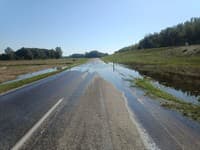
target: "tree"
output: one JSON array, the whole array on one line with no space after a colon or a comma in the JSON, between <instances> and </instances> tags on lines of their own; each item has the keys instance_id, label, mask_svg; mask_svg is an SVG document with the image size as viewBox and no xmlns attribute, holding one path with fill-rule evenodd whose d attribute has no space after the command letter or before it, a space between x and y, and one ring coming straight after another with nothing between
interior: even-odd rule
<instances>
[{"instance_id":1,"label":"tree","mask_svg":"<svg viewBox=\"0 0 200 150\"><path fill-rule=\"evenodd\" d=\"M162 30L158 33L150 34L146 36L136 44L132 46L126 47L119 50L118 52L122 51L126 51L138 49L165 47L172 46L178 46L185 45L185 43L192 44L200 44L200 18L191 18L190 21L187 21L183 23L181 23L175 26L166 28L167 29Z\"/></svg>"},{"instance_id":2,"label":"tree","mask_svg":"<svg viewBox=\"0 0 200 150\"><path fill-rule=\"evenodd\" d=\"M92 58L103 57L109 55L106 53L102 53L95 50L95 51L86 52L85 54L73 54L70 56L68 57L75 58Z\"/></svg>"},{"instance_id":3,"label":"tree","mask_svg":"<svg viewBox=\"0 0 200 150\"><path fill-rule=\"evenodd\" d=\"M56 50L52 49L48 49L34 48L25 48L23 47L19 49L15 52L10 48L9 47L5 49L5 53L0 55L0 60L7 60L16 59L20 60L25 59L29 60L34 59L46 59L61 58L62 56L62 51L60 47L57 47Z\"/></svg>"},{"instance_id":4,"label":"tree","mask_svg":"<svg viewBox=\"0 0 200 150\"><path fill-rule=\"evenodd\" d=\"M15 54L16 54L18 60L19 59L33 59L33 55L30 49L24 48L20 48L22 49L17 50Z\"/></svg>"},{"instance_id":5,"label":"tree","mask_svg":"<svg viewBox=\"0 0 200 150\"><path fill-rule=\"evenodd\" d=\"M61 58L62 56L62 52L63 54L61 47L57 47L55 48L56 54L56 58Z\"/></svg>"},{"instance_id":6,"label":"tree","mask_svg":"<svg viewBox=\"0 0 200 150\"><path fill-rule=\"evenodd\" d=\"M12 60L16 58L15 55L15 53L12 48L8 47L3 51L5 51L5 55L8 55L3 57L5 58L6 57L10 60Z\"/></svg>"},{"instance_id":7,"label":"tree","mask_svg":"<svg viewBox=\"0 0 200 150\"><path fill-rule=\"evenodd\" d=\"M0 54L0 60L9 60L10 59L8 55L6 54Z\"/></svg>"},{"instance_id":8,"label":"tree","mask_svg":"<svg viewBox=\"0 0 200 150\"><path fill-rule=\"evenodd\" d=\"M3 51L5 51L5 55L6 54L14 53L13 49L9 47L8 47Z\"/></svg>"}]
</instances>

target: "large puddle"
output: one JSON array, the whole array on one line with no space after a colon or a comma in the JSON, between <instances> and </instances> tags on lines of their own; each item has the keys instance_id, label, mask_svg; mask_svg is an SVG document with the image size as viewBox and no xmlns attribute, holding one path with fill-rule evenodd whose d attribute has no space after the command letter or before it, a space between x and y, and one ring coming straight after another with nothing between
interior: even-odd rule
<instances>
[{"instance_id":1,"label":"large puddle","mask_svg":"<svg viewBox=\"0 0 200 150\"><path fill-rule=\"evenodd\" d=\"M141 78L145 76L141 74L137 71L133 69L130 69L123 65L118 64L114 64L110 63L107 64L101 61L102 62L98 62L94 61L95 64L90 63L79 66L81 67L76 67L73 69L77 70L93 72L97 72L98 73L105 79L111 82L118 87L121 88L121 85L117 85L122 83L118 82L123 79L124 80L126 79ZM159 81L161 80L152 80L152 83L156 86L165 91L175 96L176 97L181 99L187 102L190 102L196 104L200 104L200 101L197 100L200 98L200 95L196 92L192 92L171 86L167 86L170 84L162 84L164 83ZM196 91L198 91L198 87L195 88L197 88Z\"/></svg>"},{"instance_id":2,"label":"large puddle","mask_svg":"<svg viewBox=\"0 0 200 150\"><path fill-rule=\"evenodd\" d=\"M95 60L85 64L71 69L83 72L96 73L106 80L114 85L117 89L123 93L128 103L129 108L133 113L133 117L136 122L139 122L138 128L140 129L140 134L142 135L142 139L147 142L150 147L155 147L155 145L164 150L173 149L178 149L185 146L189 147L192 145L196 148L195 144L199 142L200 136L200 127L199 123L191 120L185 117L174 111L162 108L157 101L152 100L151 98L146 96L143 90L136 87L130 88L130 82L125 79L141 78L144 77L140 73L134 70L125 67L125 66L117 64L113 65L112 63L107 64L99 60ZM181 98L185 101L191 102L196 104L200 103L197 100L198 97L176 89L162 84L155 80L151 82L161 88L167 92L172 94L177 97ZM183 146L177 145L176 141L183 142ZM179 134L184 134L186 135L180 138ZM152 149L157 149L155 148L149 148Z\"/></svg>"},{"instance_id":3,"label":"large puddle","mask_svg":"<svg viewBox=\"0 0 200 150\"><path fill-rule=\"evenodd\" d=\"M200 104L199 98L200 98L199 86L199 82L196 81L196 79L188 79L188 77L185 77L185 78L181 76L177 77L177 74L176 77L172 76L169 77L169 79L165 78L161 78L161 76L150 76L155 80L152 80L152 83L159 88L183 100L187 102L190 102L196 104ZM126 66L116 64L116 70L121 74L131 76L134 78L137 77L141 77L148 76L148 74L143 74L133 69L126 68ZM176 79L178 80L175 80Z\"/></svg>"}]
</instances>

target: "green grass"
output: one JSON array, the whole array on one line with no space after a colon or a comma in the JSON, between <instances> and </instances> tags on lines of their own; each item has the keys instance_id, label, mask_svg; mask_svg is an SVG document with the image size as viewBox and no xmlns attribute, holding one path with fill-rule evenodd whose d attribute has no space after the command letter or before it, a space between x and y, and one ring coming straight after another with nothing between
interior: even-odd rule
<instances>
[{"instance_id":1,"label":"green grass","mask_svg":"<svg viewBox=\"0 0 200 150\"><path fill-rule=\"evenodd\" d=\"M163 74L168 73L186 75L199 77L200 75L200 47L198 44L197 46L185 47L172 47L156 48L152 49L136 50L128 51L124 52L116 53L112 55L104 57L103 60L106 62L114 62L128 65L133 68L139 71L152 72ZM189 49L187 53L183 52L185 48Z\"/></svg>"},{"instance_id":2,"label":"green grass","mask_svg":"<svg viewBox=\"0 0 200 150\"><path fill-rule=\"evenodd\" d=\"M6 84L0 85L0 93L2 93L10 90L13 89L17 88L22 86L33 82L44 78L48 77L57 73L58 73L58 71L54 71L56 72L47 73L40 75L36 76L26 79L10 83Z\"/></svg>"},{"instance_id":3,"label":"green grass","mask_svg":"<svg viewBox=\"0 0 200 150\"><path fill-rule=\"evenodd\" d=\"M147 93L147 94L152 95L161 99L158 100L160 100L161 106L176 110L180 112L184 115L189 117L195 120L196 120L200 121L200 106L190 103L184 101L162 90L154 86L149 79L143 78L144 79L139 78L135 79L132 81L134 82L136 86L143 88Z\"/></svg>"},{"instance_id":4,"label":"green grass","mask_svg":"<svg viewBox=\"0 0 200 150\"><path fill-rule=\"evenodd\" d=\"M198 56L193 56L189 57L183 56L184 57L169 56L165 56L156 54L153 52L148 55L144 53L147 53L145 52L128 52L124 53L120 53L109 56L103 58L104 61L109 62L113 62L125 64L129 65L133 64L134 65L149 65L168 66L172 66L170 67L177 66L195 66L193 67L199 66L200 62L200 57Z\"/></svg>"},{"instance_id":5,"label":"green grass","mask_svg":"<svg viewBox=\"0 0 200 150\"><path fill-rule=\"evenodd\" d=\"M196 46L193 49L189 47L188 49L190 49L190 53L183 53L183 51L184 47L168 47L158 48L139 50L135 50L118 53L116 53L112 55L104 57L103 60L108 61L116 62L120 63L131 64L144 64L163 65L198 65L199 67L200 61L199 52L195 51L194 51L196 47L200 49L200 46Z\"/></svg>"},{"instance_id":6,"label":"green grass","mask_svg":"<svg viewBox=\"0 0 200 150\"><path fill-rule=\"evenodd\" d=\"M33 77L18 81L6 84L4 84L0 85L0 93L3 93L9 91L9 90L18 88L25 85L33 82L36 81L40 80L45 78L56 74L66 70L73 67L81 64L86 62L88 60L86 59L81 59L77 61L68 66L67 68L60 70L52 72L39 75Z\"/></svg>"},{"instance_id":7,"label":"green grass","mask_svg":"<svg viewBox=\"0 0 200 150\"><path fill-rule=\"evenodd\" d=\"M134 80L134 82L137 86L141 87L147 91L147 92L152 94L158 97L165 99L169 101L172 101L181 103L182 101L172 95L161 90L153 85L149 80L150 79L142 78L144 79L138 78Z\"/></svg>"}]
</instances>

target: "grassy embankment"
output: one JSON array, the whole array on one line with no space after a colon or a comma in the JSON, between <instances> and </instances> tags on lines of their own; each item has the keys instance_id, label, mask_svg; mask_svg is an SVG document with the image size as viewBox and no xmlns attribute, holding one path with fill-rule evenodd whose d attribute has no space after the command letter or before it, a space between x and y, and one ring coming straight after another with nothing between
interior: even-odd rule
<instances>
[{"instance_id":1,"label":"grassy embankment","mask_svg":"<svg viewBox=\"0 0 200 150\"><path fill-rule=\"evenodd\" d=\"M146 72L157 73L162 75L171 74L169 75L174 74L185 75L193 77L200 77L200 44L195 46L171 47L159 48L140 50L134 50L125 52L117 53L114 54L103 58L104 61L109 62L114 62L128 65L133 68L137 70L142 72Z\"/></svg>"},{"instance_id":2,"label":"grassy embankment","mask_svg":"<svg viewBox=\"0 0 200 150\"><path fill-rule=\"evenodd\" d=\"M160 100L161 106L176 110L180 112L185 116L192 118L192 119L200 121L200 106L191 103L185 102L182 100L168 93L163 91L160 89L156 87L151 83L149 79L145 78L142 79L138 78L134 80L133 79L134 84L139 87L144 88L148 95L150 95L155 96L161 98Z\"/></svg>"},{"instance_id":3,"label":"grassy embankment","mask_svg":"<svg viewBox=\"0 0 200 150\"><path fill-rule=\"evenodd\" d=\"M25 70L21 72L19 71L18 74L18 75L24 73L29 73L26 71L37 71L41 69L49 68L54 67L66 67L65 69L61 69L57 71L52 72L39 75L26 79L10 83L0 85L0 93L2 93L22 86L47 77L54 75L70 68L75 66L86 62L88 60L86 59L76 59L75 61L72 59L59 59L57 60L42 60L24 61L8 61L6 67L9 68L8 70L4 69L8 72L4 72L7 73L12 73L12 70L9 70L12 68L14 68L14 70L22 70L24 69ZM3 64L7 62L0 62L0 66L4 66L5 67ZM1 72L0 76L6 76L6 74L2 74Z\"/></svg>"}]
</instances>

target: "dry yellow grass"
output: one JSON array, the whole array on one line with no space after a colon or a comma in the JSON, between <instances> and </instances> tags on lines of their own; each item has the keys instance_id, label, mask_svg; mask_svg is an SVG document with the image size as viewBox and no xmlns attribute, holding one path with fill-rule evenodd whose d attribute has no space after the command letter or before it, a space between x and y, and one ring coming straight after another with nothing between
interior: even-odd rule
<instances>
[{"instance_id":1,"label":"dry yellow grass","mask_svg":"<svg viewBox=\"0 0 200 150\"><path fill-rule=\"evenodd\" d=\"M39 60L26 60L8 61L0 61L0 83L11 80L15 79L18 76L23 74L30 73L44 69L55 67L57 67L68 66L68 65L73 63L73 59L69 59L71 58L67 59L57 59Z\"/></svg>"}]
</instances>

